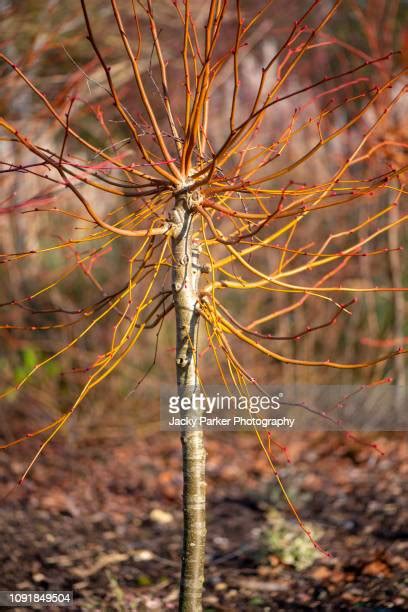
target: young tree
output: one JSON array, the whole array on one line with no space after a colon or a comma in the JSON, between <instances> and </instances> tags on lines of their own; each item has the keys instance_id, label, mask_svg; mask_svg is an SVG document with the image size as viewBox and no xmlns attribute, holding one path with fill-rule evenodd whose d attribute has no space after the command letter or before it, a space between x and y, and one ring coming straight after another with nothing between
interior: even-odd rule
<instances>
[{"instance_id":1,"label":"young tree","mask_svg":"<svg viewBox=\"0 0 408 612\"><path fill-rule=\"evenodd\" d=\"M80 332L59 349L42 360L3 396L22 387L36 371L73 348L98 325L114 322L109 347L84 369L88 377L73 406L52 422L31 433L27 437L46 436L20 480L22 484L35 461L72 416L87 394L120 365L147 329L160 328L165 317L174 311L178 396L189 398L202 383L198 368L199 322L203 321L207 338L200 340L213 355L222 380L242 389L246 383L259 383L242 359L242 347L277 363L343 370L356 370L384 362L407 351L398 348L351 363L315 354L312 358L287 356L269 346L269 342L294 342L334 323L341 314L351 314L354 299L343 304L337 296L401 291L405 288L330 284L331 279L342 276L358 257L376 257L390 249L380 241L389 231L407 222L408 215L393 213L404 191L402 177L408 166L389 167L382 153L398 141L379 147L374 143L378 127L395 109L406 91L403 67L398 66L398 55L388 51L323 75L315 64L311 81L299 84L295 72L336 45L323 37L324 27L338 13L341 3L315 0L302 8L288 27L293 7L289 7L282 28L273 29L272 53L250 70L274 2L210 0L204 8L197 2L175 0L157 8L151 0L125 3L111 0L111 22L115 25L133 80L126 96L116 84L107 49L96 32L99 5L81 0L86 36L102 70L105 83L96 83L110 102L96 112L84 102L77 79L62 111L60 97L42 92L15 61L1 52L2 60L43 104L49 121L60 129L59 144L53 146L30 137L28 115L20 125L5 115L0 120L5 148L10 143L19 145L32 156L21 165L12 160L7 147L2 173L34 175L51 186L49 214L67 215L84 224L55 245L2 256L9 263L62 250L75 249L76 261L56 278L25 297L8 300L3 306L21 307L46 316L50 312L40 300L77 269L85 270L102 296L94 303L71 312L60 307L52 312L75 316ZM184 536L180 588L180 611L201 611L205 545L205 455L203 431L182 431ZM108 294L91 273L91 263L123 239L131 248L125 284ZM272 322L295 311L312 301L313 324L283 337L270 332ZM252 300L267 295L267 313L245 322L239 321L242 292ZM373 83L371 67L395 61L393 74ZM126 129L126 138L116 143L113 120ZM41 325L28 323L27 330L61 328L59 322ZM376 174L367 176L363 164L376 157ZM283 491L283 486L259 433L258 436ZM328 306L333 312L321 323L318 314ZM393 203L383 204L382 193L396 194ZM96 81L80 68L85 85ZM366 210L366 218L356 220L355 210ZM24 440L26 436L3 445L5 449ZM340 210L337 226L333 211ZM291 506L306 534L312 538ZM284 305L275 306L283 294Z\"/></svg>"}]
</instances>

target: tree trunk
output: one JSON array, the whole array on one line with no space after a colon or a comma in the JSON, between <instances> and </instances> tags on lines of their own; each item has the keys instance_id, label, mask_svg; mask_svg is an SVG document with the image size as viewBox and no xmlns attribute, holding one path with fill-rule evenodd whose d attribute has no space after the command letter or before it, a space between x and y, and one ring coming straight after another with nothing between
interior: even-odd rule
<instances>
[{"instance_id":1,"label":"tree trunk","mask_svg":"<svg viewBox=\"0 0 408 612\"><path fill-rule=\"evenodd\" d=\"M171 218L173 229L172 239L173 281L172 285L176 316L176 359L178 394L180 398L192 396L198 385L198 379L196 375L198 330L199 315L196 308L198 297L198 288L200 273L199 248L193 242L194 207L198 194L187 192L177 195ZM202 592L203 588L206 526L205 519L205 455L203 431L181 431L183 463L183 513L184 519L182 560L180 586L179 610L183 612L200 612L202 608Z\"/></svg>"}]
</instances>

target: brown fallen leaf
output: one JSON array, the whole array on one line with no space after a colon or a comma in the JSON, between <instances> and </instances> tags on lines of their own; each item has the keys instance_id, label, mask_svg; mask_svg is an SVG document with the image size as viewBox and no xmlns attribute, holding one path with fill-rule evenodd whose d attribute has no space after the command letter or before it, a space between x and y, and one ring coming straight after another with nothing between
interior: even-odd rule
<instances>
[{"instance_id":1,"label":"brown fallen leaf","mask_svg":"<svg viewBox=\"0 0 408 612\"><path fill-rule=\"evenodd\" d=\"M168 512L162 510L158 508L154 509L150 512L150 520L151 520L156 523L161 524L168 524L172 522L173 520L173 516Z\"/></svg>"},{"instance_id":2,"label":"brown fallen leaf","mask_svg":"<svg viewBox=\"0 0 408 612\"><path fill-rule=\"evenodd\" d=\"M258 591L273 592L282 591L287 589L287 585L279 584L276 582L272 582L260 581L253 579L248 579L246 580L239 580L237 583L242 589L252 591Z\"/></svg>"},{"instance_id":3,"label":"brown fallen leaf","mask_svg":"<svg viewBox=\"0 0 408 612\"><path fill-rule=\"evenodd\" d=\"M331 576L332 572L328 567L324 566L318 566L311 572L311 576L316 580L325 580Z\"/></svg>"},{"instance_id":4,"label":"brown fallen leaf","mask_svg":"<svg viewBox=\"0 0 408 612\"><path fill-rule=\"evenodd\" d=\"M110 553L112 554L103 555L89 568L72 568L71 573L81 578L85 578L94 575L104 568L110 565L123 562L129 559L129 555L124 553Z\"/></svg>"},{"instance_id":5,"label":"brown fallen leaf","mask_svg":"<svg viewBox=\"0 0 408 612\"><path fill-rule=\"evenodd\" d=\"M365 565L362 571L363 575L376 576L389 576L391 572L389 567L383 562L379 560L375 560Z\"/></svg>"}]
</instances>

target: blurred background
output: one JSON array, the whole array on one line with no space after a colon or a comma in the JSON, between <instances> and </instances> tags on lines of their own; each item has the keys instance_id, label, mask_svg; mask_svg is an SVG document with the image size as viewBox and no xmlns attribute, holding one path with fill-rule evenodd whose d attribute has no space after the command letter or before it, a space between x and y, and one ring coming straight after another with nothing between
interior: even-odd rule
<instances>
[{"instance_id":1,"label":"blurred background","mask_svg":"<svg viewBox=\"0 0 408 612\"><path fill-rule=\"evenodd\" d=\"M161 328L157 353L157 328L145 333L119 370L92 391L73 419L34 468L32 480L1 503L14 511L3 516L8 542L3 551L7 574L2 588L74 584L81 597L81 609L172 609L177 578L180 478L177 436L158 432L158 384L174 380L174 334L171 316ZM338 558L333 562L315 551L283 503L254 434L212 434L209 439L210 523L208 609L284 609L285 604L311 606L314 601L335 601L347 607L363 601L368 588L370 602L402 608L399 577L402 573L401 524L403 461L406 453L405 438L388 434L383 441L386 459L370 447L371 439L362 443L339 435L310 434L307 440L288 434L277 440L276 457L297 505ZM86 266L75 265L81 253L80 245L9 261L6 254L46 249L80 232L76 218L48 212L55 206L76 213L80 208L71 195L29 172L0 174L0 304L0 376L2 388L15 385L38 363L77 336L72 315L60 311L76 312L126 283L132 240L119 240ZM62 0L1 0L1 48L50 99L61 114L66 111L70 95L77 96L72 117L76 129L98 147L115 147L131 160L127 131L114 113L106 93L104 74L87 40L80 4ZM381 83L408 63L408 2L404 0L344 0L308 58L298 64L284 93L310 85L323 77L401 49L390 61L368 66L356 76L366 79L346 90L356 95L365 84ZM408 343L407 299L405 292L361 294L351 316L339 317L337 323L296 341L277 341L274 348L288 357L359 362ZM58 358L44 366L19 393L1 400L1 436L4 443L39 428L68 409L88 378L85 370L110 343L111 328L108 320ZM292 23L306 10L304 0L276 1L253 31L241 56L242 104L253 98L260 70L286 39ZM1 64L0 114L45 148L59 151L65 135L38 98L8 66ZM367 384L390 375L400 385L407 385L408 361L402 357L354 373L285 367L237 345L235 350L259 381ZM391 250L376 257L355 257L342 272L338 281L349 286L407 287L408 271L406 253L408 234L403 224L378 237L374 248ZM108 2L87 1L95 36L108 61L120 96L131 112L138 116L138 100L134 93L131 68L125 57ZM321 183L331 176L387 105L385 97L365 117L279 183ZM384 146L355 170L355 177L366 179L407 162L407 101L404 97L375 132L375 143L398 142L406 146ZM397 199L395 191L382 190L373 203L330 210L301 225L293 248L355 225ZM173 3L162 0L154 8L169 67L172 103L181 109L183 93L180 69L180 22ZM263 125L262 140L274 140L288 123L297 104L315 116L326 107L328 86L324 85L279 104ZM265 325L261 331L283 337L328 320L334 313L320 302L306 300L302 307ZM272 310L287 309L294 301L288 293L257 293L245 297L227 294L226 305L244 321L260 319ZM227 69L220 74L211 100L210 135L216 144L223 140L233 77ZM38 447L28 443L1 453L2 491L6 494ZM139 59L148 91L155 100L158 68L148 33L148 23L141 10L141 28L146 37ZM288 165L314 145L316 133L306 129L297 134L285 149L283 164ZM0 142L1 159L22 167L37 160L16 143ZM355 113L361 101L350 102L328 118L326 129L332 131ZM133 203L98 191L98 211L107 212L122 204L130 211ZM203 341L202 379L216 381L218 369ZM13 304L60 277L64 280L32 304ZM234 6L227 8L224 43L227 49L236 31ZM205 22L208 6L195 0L191 3L198 30ZM125 22L136 38L131 1L120 0ZM323 0L307 22L312 29L332 3ZM390 223L408 208L405 194L386 218ZM40 324L62 327L30 331L38 322L35 308L48 309ZM244 16L255 13L264 3L242 0ZM37 531L38 541L23 530L19 540L21 525L31 520ZM277 256L271 250L263 264L274 266ZM70 142L70 155L84 154ZM357 237L363 239L368 228L360 228ZM343 90L330 94L342 101ZM288 447L291 463L281 447ZM227 533L216 527L222 521Z\"/></svg>"}]
</instances>

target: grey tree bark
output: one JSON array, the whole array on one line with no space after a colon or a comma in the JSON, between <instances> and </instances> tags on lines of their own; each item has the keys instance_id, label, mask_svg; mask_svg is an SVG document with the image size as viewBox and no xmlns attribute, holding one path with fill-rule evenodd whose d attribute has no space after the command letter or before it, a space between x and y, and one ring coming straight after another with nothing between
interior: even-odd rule
<instances>
[{"instance_id":1,"label":"grey tree bark","mask_svg":"<svg viewBox=\"0 0 408 612\"><path fill-rule=\"evenodd\" d=\"M197 349L199 314L197 308L200 271L199 246L193 242L193 229L196 204L200 197L198 193L187 191L177 194L174 208L171 213L173 272L172 287L176 318L176 360L178 393L180 398L191 397L198 387L197 370ZM205 540L206 535L205 492L205 454L203 432L183 430L181 434L183 465L183 510L184 522L179 604L179 612L200 612L202 608L202 594L204 578Z\"/></svg>"}]
</instances>

